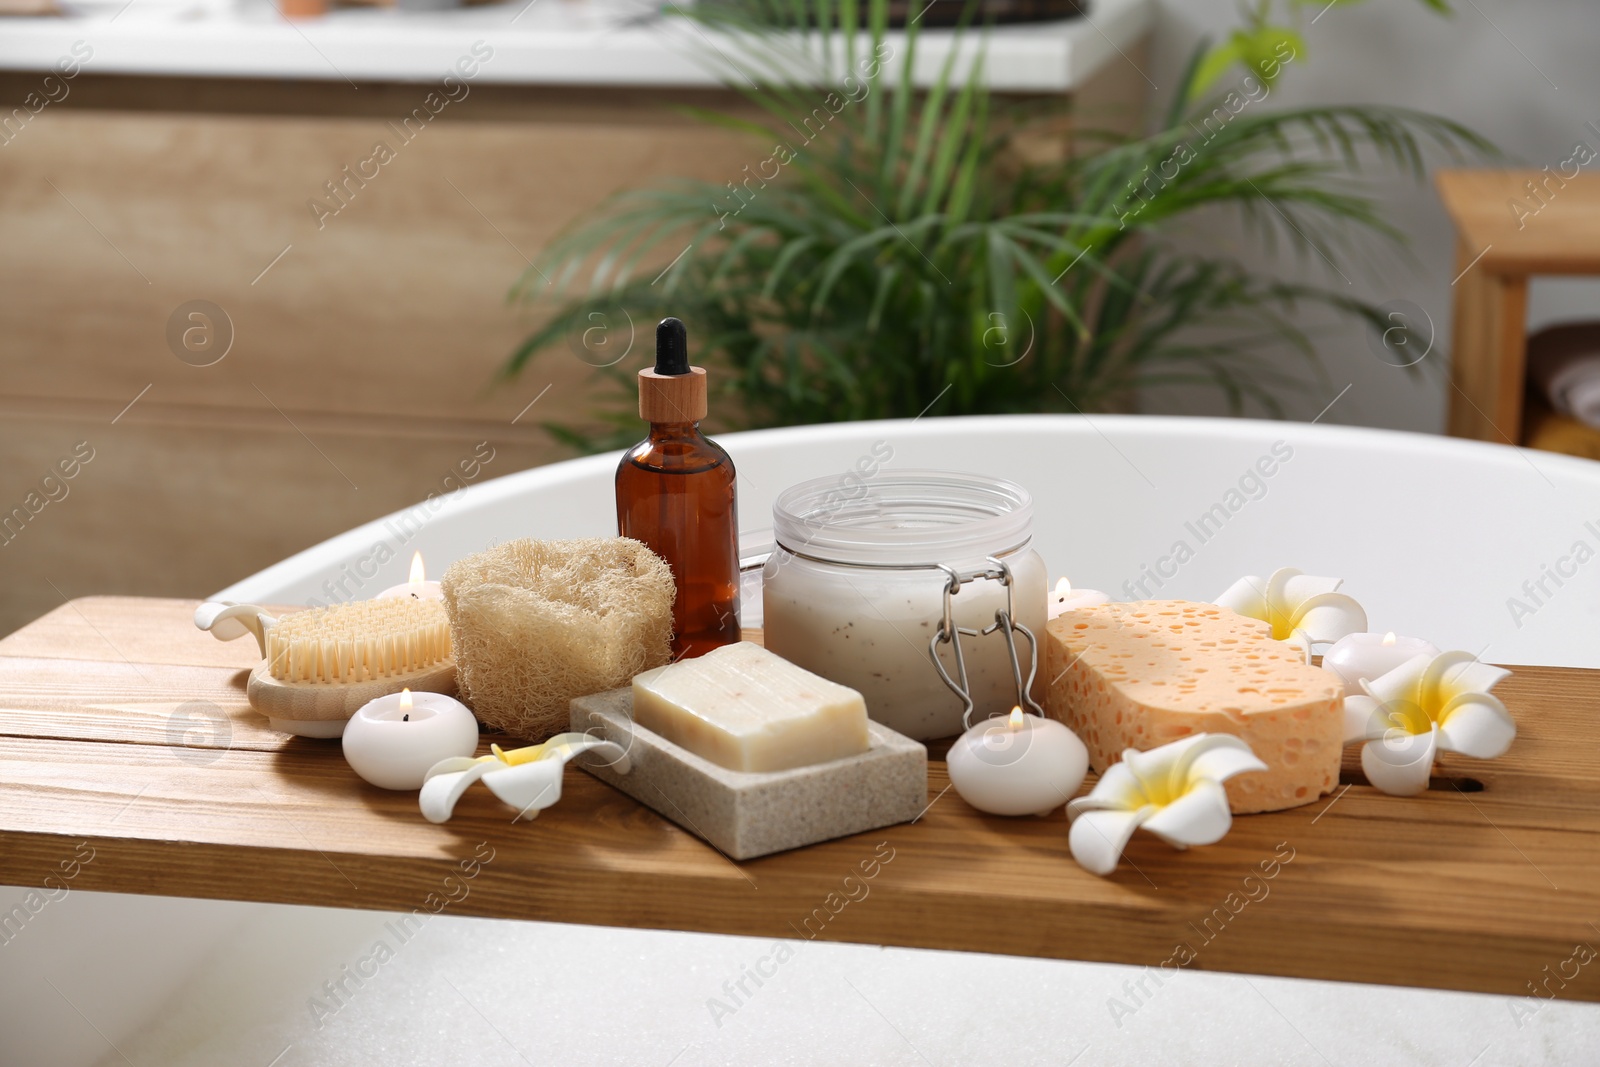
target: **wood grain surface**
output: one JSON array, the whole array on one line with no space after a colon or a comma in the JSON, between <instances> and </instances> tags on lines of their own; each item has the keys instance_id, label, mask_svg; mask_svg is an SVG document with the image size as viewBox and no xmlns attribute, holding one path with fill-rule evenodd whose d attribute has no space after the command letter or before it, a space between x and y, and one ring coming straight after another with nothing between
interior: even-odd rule
<instances>
[{"instance_id":1,"label":"wood grain surface","mask_svg":"<svg viewBox=\"0 0 1600 1067\"><path fill-rule=\"evenodd\" d=\"M559 806L520 823L485 790L468 792L448 825L426 824L412 794L384 792L359 781L332 742L284 737L248 708L242 688L255 654L252 641L222 644L192 628L193 601L97 597L70 602L0 643L0 882L37 886L86 842L94 851L71 883L77 889L424 911L459 884L457 861L493 853L452 913L596 924L914 946L1483 991L1600 1001L1600 967L1575 964L1578 947L1600 944L1599 671L1523 667L1499 688L1521 731L1508 756L1485 763L1450 757L1432 790L1416 798L1388 798L1363 783L1347 758L1347 788L1302 809L1239 817L1222 843L1181 853L1139 834L1113 877L1091 877L1069 857L1065 815L1011 820L977 814L950 791L943 763L930 763L929 808L918 822L739 864L592 777L569 770Z\"/></svg>"},{"instance_id":2,"label":"wood grain surface","mask_svg":"<svg viewBox=\"0 0 1600 1067\"><path fill-rule=\"evenodd\" d=\"M1449 169L1436 172L1435 185L1464 245L1469 246L1468 260L1492 274L1534 274L1579 275L1600 274L1600 176L1591 173L1562 178L1552 165L1550 174L1539 170Z\"/></svg>"}]
</instances>

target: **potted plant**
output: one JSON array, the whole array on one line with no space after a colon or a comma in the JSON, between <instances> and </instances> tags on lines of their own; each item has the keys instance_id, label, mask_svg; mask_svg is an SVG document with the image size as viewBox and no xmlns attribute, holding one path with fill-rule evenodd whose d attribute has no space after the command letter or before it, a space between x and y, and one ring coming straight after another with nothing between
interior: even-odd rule
<instances>
[{"instance_id":1,"label":"potted plant","mask_svg":"<svg viewBox=\"0 0 1600 1067\"><path fill-rule=\"evenodd\" d=\"M1142 138L1080 135L1077 150L1060 162L1030 163L1015 150L1021 122L984 90L981 60L958 77L953 54L930 89L914 90L910 77L919 33L914 21L896 46L886 35L887 0L867 0L868 34L837 32L858 22L854 0L816 0L825 16L820 32L786 35L720 14L716 19L744 43L743 90L765 120L706 114L706 119L751 134L754 161L738 183L679 181L621 194L598 217L557 239L512 291L515 301L562 301L510 358L503 373L515 376L538 352L569 343L619 306L636 322L674 314L686 319L731 401L713 407L749 427L933 414L1100 411L1120 407L1141 386L1192 382L1220 389L1236 410L1250 400L1276 414L1283 394L1321 371L1301 312L1321 308L1386 327L1381 311L1338 285L1322 286L1251 273L1225 256L1183 249L1167 238L1172 226L1205 209L1232 208L1259 225L1258 232L1338 267L1361 237L1400 243L1401 236L1352 180L1371 159L1423 176L1425 149L1490 155L1492 146L1458 123L1403 108L1335 105L1284 109L1264 106L1277 78L1304 56L1296 33L1249 26L1250 43L1197 48L1163 118ZM621 405L605 414L619 433L570 424L548 425L557 437L585 451L613 447L633 431L633 415ZM618 401L631 395L632 366L613 365L597 371L616 380ZM590 283L578 295L567 295L580 271Z\"/></svg>"}]
</instances>

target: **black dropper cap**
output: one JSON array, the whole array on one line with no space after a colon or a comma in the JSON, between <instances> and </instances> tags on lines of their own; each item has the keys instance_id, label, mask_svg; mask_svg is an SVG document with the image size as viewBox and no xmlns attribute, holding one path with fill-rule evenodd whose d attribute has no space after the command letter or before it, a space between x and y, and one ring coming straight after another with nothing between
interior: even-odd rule
<instances>
[{"instance_id":1,"label":"black dropper cap","mask_svg":"<svg viewBox=\"0 0 1600 1067\"><path fill-rule=\"evenodd\" d=\"M687 350L686 329L682 321L674 317L667 317L659 323L656 332L655 374L675 376L690 374L690 367Z\"/></svg>"}]
</instances>

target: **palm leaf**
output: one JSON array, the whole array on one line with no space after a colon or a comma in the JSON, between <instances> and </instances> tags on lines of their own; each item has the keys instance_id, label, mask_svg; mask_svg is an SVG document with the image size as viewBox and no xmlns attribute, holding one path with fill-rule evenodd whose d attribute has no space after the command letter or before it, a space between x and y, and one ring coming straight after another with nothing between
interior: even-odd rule
<instances>
[{"instance_id":1,"label":"palm leaf","mask_svg":"<svg viewBox=\"0 0 1600 1067\"><path fill-rule=\"evenodd\" d=\"M1256 238L1332 273L1353 271L1367 249L1403 239L1358 179L1376 165L1421 177L1431 157L1492 158L1493 147L1459 124L1405 109L1328 106L1278 110L1204 93L1206 50L1194 51L1162 127L1136 139L1103 134L1058 163L1028 163L1017 155L1014 138L1041 109L998 105L983 84L981 58L958 76L954 47L925 93L911 84L920 31L889 38L886 0L760 0L756 9L702 3L694 15L738 46L728 77L757 108L755 119L695 111L697 117L761 145L794 143L795 155L753 195L737 200L717 181L677 181L619 194L588 220L557 237L511 290L510 299L545 316L508 358L501 376L512 377L545 352L565 349L599 310L622 307L640 324L671 312L687 319L701 360L713 362L726 425L756 426L914 415L937 396L939 413L1105 410L1144 385L1210 385L1235 409L1280 412L1295 390L1326 387L1309 312L1383 328L1382 313L1333 281L1323 286L1258 277L1225 259L1181 251L1165 235L1198 212L1229 208L1246 220ZM631 366L597 368L614 401L588 421L550 429L562 444L608 448L633 424ZM759 25L750 14L808 31L799 37Z\"/></svg>"}]
</instances>

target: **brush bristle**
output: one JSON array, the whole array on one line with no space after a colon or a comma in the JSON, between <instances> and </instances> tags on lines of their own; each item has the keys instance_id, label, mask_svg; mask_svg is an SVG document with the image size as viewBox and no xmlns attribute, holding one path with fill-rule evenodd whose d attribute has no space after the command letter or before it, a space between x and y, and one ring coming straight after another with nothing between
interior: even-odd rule
<instances>
[{"instance_id":1,"label":"brush bristle","mask_svg":"<svg viewBox=\"0 0 1600 1067\"><path fill-rule=\"evenodd\" d=\"M280 618L267 632L267 664L271 677L284 682L346 684L396 677L431 667L451 657L450 631L446 613L440 601L401 597L348 603L293 613Z\"/></svg>"}]
</instances>

